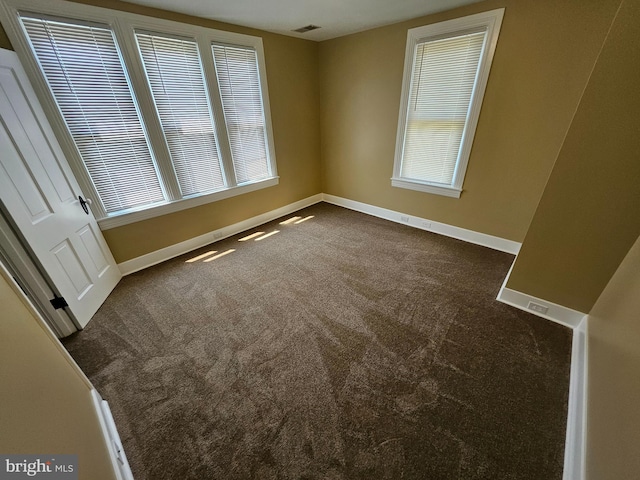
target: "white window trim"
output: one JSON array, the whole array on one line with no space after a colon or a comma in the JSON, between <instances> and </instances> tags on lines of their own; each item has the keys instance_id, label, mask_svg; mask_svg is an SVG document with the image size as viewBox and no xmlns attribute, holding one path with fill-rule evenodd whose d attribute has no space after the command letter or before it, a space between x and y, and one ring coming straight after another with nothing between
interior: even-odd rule
<instances>
[{"instance_id":1,"label":"white window trim","mask_svg":"<svg viewBox=\"0 0 640 480\"><path fill-rule=\"evenodd\" d=\"M391 181L392 186L451 197L459 198L463 189L464 179L479 117L483 99L505 9L501 8L464 17L429 25L409 29L408 33L405 57L402 92L401 96L393 174ZM401 175L404 142L407 119L407 112L413 71L414 59L417 45L433 37L446 36L451 36L480 27L487 27L486 45L481 56L478 77L472 96L468 119L464 131L460 152L451 184L436 183L407 178Z\"/></svg>"},{"instance_id":2,"label":"white window trim","mask_svg":"<svg viewBox=\"0 0 640 480\"><path fill-rule=\"evenodd\" d=\"M0 0L0 19L29 77L83 192L89 197L99 198L56 103L20 23L19 10L60 17L92 22L110 26L114 32L132 82L145 87L135 89L135 95L141 110L151 109L155 111L153 100L138 53L134 35L136 29L191 37L196 40L201 51L210 50L212 42L223 43L256 48L267 136L268 154L272 176L264 180L238 185L207 194L180 199L178 185L171 182L172 175L165 176L165 187L169 200L159 205L107 215L99 202L93 202L91 208L102 230L108 229L198 206L279 184L277 170L263 44L260 37L219 30L94 6L58 0ZM151 146L155 154L168 157L168 152L156 152L156 146L166 149L161 126L155 115L143 115L143 122L150 137L160 136L159 141L153 141ZM221 126L219 135L226 135L220 101L212 98L215 121ZM203 65L206 79L217 88L215 71L212 63ZM222 153L224 168L233 171L229 154ZM158 161L158 169L168 168L165 162Z\"/></svg>"},{"instance_id":3,"label":"white window trim","mask_svg":"<svg viewBox=\"0 0 640 480\"><path fill-rule=\"evenodd\" d=\"M118 214L114 214L108 217L97 220L101 230L106 230L120 226L168 214L222 200L265 188L277 185L280 181L278 176L251 183L247 183L208 194L200 195L173 201L162 205L130 212Z\"/></svg>"}]
</instances>

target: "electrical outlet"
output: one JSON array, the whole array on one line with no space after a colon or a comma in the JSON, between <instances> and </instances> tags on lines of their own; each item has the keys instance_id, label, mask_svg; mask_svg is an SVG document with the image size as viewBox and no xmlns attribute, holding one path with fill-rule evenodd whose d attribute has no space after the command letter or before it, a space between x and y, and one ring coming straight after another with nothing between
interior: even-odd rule
<instances>
[{"instance_id":1,"label":"electrical outlet","mask_svg":"<svg viewBox=\"0 0 640 480\"><path fill-rule=\"evenodd\" d=\"M410 219L410 217L408 216L401 216L400 218L402 222L409 223Z\"/></svg>"},{"instance_id":2,"label":"electrical outlet","mask_svg":"<svg viewBox=\"0 0 640 480\"><path fill-rule=\"evenodd\" d=\"M548 310L548 307L533 302L529 302L528 306L527 308L541 314L546 314Z\"/></svg>"},{"instance_id":3,"label":"electrical outlet","mask_svg":"<svg viewBox=\"0 0 640 480\"><path fill-rule=\"evenodd\" d=\"M431 223L431 222L426 221L422 221L421 223L423 228L427 229L431 229L432 224Z\"/></svg>"}]
</instances>

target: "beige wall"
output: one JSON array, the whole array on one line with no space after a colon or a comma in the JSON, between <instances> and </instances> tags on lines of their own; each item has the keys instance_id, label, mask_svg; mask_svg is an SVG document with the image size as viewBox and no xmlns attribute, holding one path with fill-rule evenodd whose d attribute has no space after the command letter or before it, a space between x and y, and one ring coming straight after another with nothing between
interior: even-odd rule
<instances>
[{"instance_id":1,"label":"beige wall","mask_svg":"<svg viewBox=\"0 0 640 480\"><path fill-rule=\"evenodd\" d=\"M640 471L640 457L638 453L640 442L640 249L640 237L628 254L596 303L589 317L589 342L588 415L587 480L636 480Z\"/></svg>"},{"instance_id":2,"label":"beige wall","mask_svg":"<svg viewBox=\"0 0 640 480\"><path fill-rule=\"evenodd\" d=\"M317 43L168 12L115 1L88 0L82 2L221 29L263 37L277 166L280 179L279 185L206 205L108 230L103 233L118 263L200 235L269 211L321 192L320 185L318 65Z\"/></svg>"},{"instance_id":3,"label":"beige wall","mask_svg":"<svg viewBox=\"0 0 640 480\"><path fill-rule=\"evenodd\" d=\"M78 454L80 478L88 480L111 480L115 478L93 406L89 387L60 352L52 335L47 334L10 284L3 269L0 273L0 395L0 451L4 454Z\"/></svg>"},{"instance_id":4,"label":"beige wall","mask_svg":"<svg viewBox=\"0 0 640 480\"><path fill-rule=\"evenodd\" d=\"M637 131L640 102L640 6L636 0L624 2L612 26L620 0L579 0L524 2L513 0L492 0L457 10L356 34L318 44L116 2L98 2L102 5L263 36L265 48L280 182L279 186L104 232L120 262L299 200L320 191L518 241L525 241L507 286L590 314L589 344L588 475L593 480L622 480L635 478L640 466L635 450L640 441L639 385L640 346L640 239L629 249L640 233L640 136ZM462 197L457 200L390 187L407 28L503 6L507 10L482 111ZM0 415L0 452L50 451L54 444L60 451L77 452L97 468L90 478L111 478L103 450L93 443L98 436L86 386L79 381L5 281L1 279L0 366L0 405L13 415ZM0 46L11 47L1 29Z\"/></svg>"},{"instance_id":5,"label":"beige wall","mask_svg":"<svg viewBox=\"0 0 640 480\"><path fill-rule=\"evenodd\" d=\"M525 241L508 287L583 311L588 311L622 258L638 228L633 221L618 221L622 213L637 210L637 196L627 187L637 176L638 163L627 153L635 151L636 135L626 136L625 128L634 125L634 110L627 101L627 94L637 97L632 67L624 66L623 48L610 42L586 93L585 89L621 0L576 0L524 2L517 0L490 0L470 6L323 42L316 43L110 0L81 0L82 2L262 36L264 40L280 184L274 187L103 232L119 263L319 193L324 192L517 241ZM391 181L407 28L501 7L506 10L461 199L456 199L391 187ZM619 112L600 96L610 94L629 118L628 123L617 129ZM619 67L623 89L609 87L606 70ZM600 128L615 130L614 141L600 141ZM600 183L603 166L614 166ZM602 118L598 105L609 113ZM615 158L607 151L611 142Z\"/></svg>"},{"instance_id":6,"label":"beige wall","mask_svg":"<svg viewBox=\"0 0 640 480\"><path fill-rule=\"evenodd\" d=\"M130 259L275 209L321 192L320 167L318 55L318 43L270 33L111 0L84 0L77 3L85 3L214 28L263 37L277 166L280 179L279 185L233 198L105 231L104 235L117 262L122 262ZM10 48L4 32L0 28L0 45Z\"/></svg>"},{"instance_id":7,"label":"beige wall","mask_svg":"<svg viewBox=\"0 0 640 480\"><path fill-rule=\"evenodd\" d=\"M537 1L504 0L482 2L458 9L320 43L321 105L323 192L517 241L522 241L535 210L619 0L591 0ZM501 7L507 7L488 84L461 198L456 199L391 187L391 183L407 29L423 25Z\"/></svg>"},{"instance_id":8,"label":"beige wall","mask_svg":"<svg viewBox=\"0 0 640 480\"><path fill-rule=\"evenodd\" d=\"M563 145L507 285L511 288L587 313L591 308L640 232L640 137L638 133L640 100L640 2L633 0L624 2L608 36Z\"/></svg>"}]
</instances>

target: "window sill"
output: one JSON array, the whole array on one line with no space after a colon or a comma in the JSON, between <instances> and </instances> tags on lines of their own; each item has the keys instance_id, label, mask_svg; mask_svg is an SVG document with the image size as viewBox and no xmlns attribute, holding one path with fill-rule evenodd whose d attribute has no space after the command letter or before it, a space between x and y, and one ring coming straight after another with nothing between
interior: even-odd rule
<instances>
[{"instance_id":1,"label":"window sill","mask_svg":"<svg viewBox=\"0 0 640 480\"><path fill-rule=\"evenodd\" d=\"M97 220L101 230L105 230L172 213L206 204L269 187L279 184L279 177L276 176L271 178L230 188L209 194L183 199L137 211L119 214L114 215Z\"/></svg>"},{"instance_id":2,"label":"window sill","mask_svg":"<svg viewBox=\"0 0 640 480\"><path fill-rule=\"evenodd\" d=\"M402 188L451 197L456 198L460 197L462 189L451 186L439 185L421 182L416 180L412 180L401 178L392 178L391 180L392 186Z\"/></svg>"}]
</instances>

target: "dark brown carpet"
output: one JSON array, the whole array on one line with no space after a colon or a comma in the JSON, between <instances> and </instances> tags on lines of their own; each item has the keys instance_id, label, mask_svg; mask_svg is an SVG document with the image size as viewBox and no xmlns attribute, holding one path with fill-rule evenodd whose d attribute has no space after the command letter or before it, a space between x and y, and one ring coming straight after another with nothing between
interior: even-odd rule
<instances>
[{"instance_id":1,"label":"dark brown carpet","mask_svg":"<svg viewBox=\"0 0 640 480\"><path fill-rule=\"evenodd\" d=\"M561 480L566 421L571 330L494 301L514 256L397 224L323 203L237 236L124 278L85 330L64 343L111 407L136 479L327 479L524 479ZM211 250L221 253L236 250L207 263L184 261ZM280 231L264 240L237 241L250 233ZM309 219L301 223L278 224L294 215Z\"/></svg>"}]
</instances>

